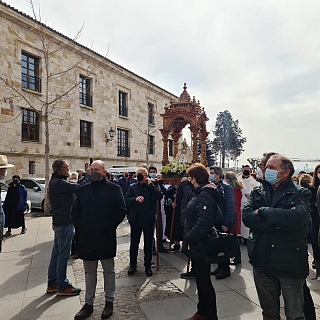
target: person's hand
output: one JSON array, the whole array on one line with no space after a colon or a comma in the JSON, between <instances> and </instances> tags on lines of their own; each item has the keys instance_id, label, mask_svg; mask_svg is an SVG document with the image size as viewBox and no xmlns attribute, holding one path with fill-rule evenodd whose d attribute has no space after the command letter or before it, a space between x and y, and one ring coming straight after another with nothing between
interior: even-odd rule
<instances>
[{"instance_id":1,"label":"person's hand","mask_svg":"<svg viewBox=\"0 0 320 320\"><path fill-rule=\"evenodd\" d=\"M137 202L142 203L144 201L144 197L142 196L138 196L136 199Z\"/></svg>"},{"instance_id":2,"label":"person's hand","mask_svg":"<svg viewBox=\"0 0 320 320\"><path fill-rule=\"evenodd\" d=\"M254 212L254 213L258 214L258 210L257 208Z\"/></svg>"},{"instance_id":3,"label":"person's hand","mask_svg":"<svg viewBox=\"0 0 320 320\"><path fill-rule=\"evenodd\" d=\"M182 177L181 180L181 182L186 181L187 181L187 177Z\"/></svg>"},{"instance_id":4,"label":"person's hand","mask_svg":"<svg viewBox=\"0 0 320 320\"><path fill-rule=\"evenodd\" d=\"M227 233L228 229L226 226L222 225L222 229L225 233L226 231Z\"/></svg>"},{"instance_id":5,"label":"person's hand","mask_svg":"<svg viewBox=\"0 0 320 320\"><path fill-rule=\"evenodd\" d=\"M172 204L173 209L174 207L175 209L177 205L174 201Z\"/></svg>"},{"instance_id":6,"label":"person's hand","mask_svg":"<svg viewBox=\"0 0 320 320\"><path fill-rule=\"evenodd\" d=\"M87 176L88 175L91 175L91 166L89 165L86 171Z\"/></svg>"},{"instance_id":7,"label":"person's hand","mask_svg":"<svg viewBox=\"0 0 320 320\"><path fill-rule=\"evenodd\" d=\"M150 178L146 178L146 181L149 186L152 182Z\"/></svg>"}]
</instances>

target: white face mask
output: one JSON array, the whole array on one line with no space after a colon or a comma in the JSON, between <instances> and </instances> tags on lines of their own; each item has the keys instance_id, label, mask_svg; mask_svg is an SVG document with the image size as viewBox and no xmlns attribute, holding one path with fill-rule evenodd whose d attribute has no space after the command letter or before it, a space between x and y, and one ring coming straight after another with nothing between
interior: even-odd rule
<instances>
[{"instance_id":1,"label":"white face mask","mask_svg":"<svg viewBox=\"0 0 320 320\"><path fill-rule=\"evenodd\" d=\"M317 176L320 181L320 173L317 173Z\"/></svg>"},{"instance_id":2,"label":"white face mask","mask_svg":"<svg viewBox=\"0 0 320 320\"><path fill-rule=\"evenodd\" d=\"M258 177L262 180L264 179L262 170L258 167L256 171Z\"/></svg>"}]
</instances>

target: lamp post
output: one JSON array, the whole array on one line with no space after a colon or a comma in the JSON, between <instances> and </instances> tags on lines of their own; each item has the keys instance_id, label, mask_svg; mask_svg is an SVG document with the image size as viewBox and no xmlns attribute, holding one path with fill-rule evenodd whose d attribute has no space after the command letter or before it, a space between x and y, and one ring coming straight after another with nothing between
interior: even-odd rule
<instances>
[{"instance_id":1,"label":"lamp post","mask_svg":"<svg viewBox=\"0 0 320 320\"><path fill-rule=\"evenodd\" d=\"M107 143L113 140L115 133L115 132L112 127L111 127L109 131L109 135L110 137L109 139L107 133L105 133L106 143Z\"/></svg>"}]
</instances>

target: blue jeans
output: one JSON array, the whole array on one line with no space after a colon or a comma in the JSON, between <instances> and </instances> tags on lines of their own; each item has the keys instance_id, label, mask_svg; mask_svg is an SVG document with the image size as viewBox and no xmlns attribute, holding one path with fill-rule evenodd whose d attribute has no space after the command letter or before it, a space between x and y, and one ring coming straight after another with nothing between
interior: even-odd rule
<instances>
[{"instance_id":1,"label":"blue jeans","mask_svg":"<svg viewBox=\"0 0 320 320\"><path fill-rule=\"evenodd\" d=\"M280 320L280 301L279 299L281 292L284 299L284 306L286 318L288 320L292 320L305 319L303 309L304 303L303 286L305 282L305 278L287 278L274 275L267 275L253 268L254 279L257 292L262 310L263 320Z\"/></svg>"},{"instance_id":2,"label":"blue jeans","mask_svg":"<svg viewBox=\"0 0 320 320\"><path fill-rule=\"evenodd\" d=\"M64 290L69 283L69 281L66 276L67 270L67 262L70 256L71 245L72 239L74 235L74 225L69 225L67 226L53 226L54 236L54 245L52 250L52 254L48 271L48 287L52 287L58 284L58 290Z\"/></svg>"}]
</instances>

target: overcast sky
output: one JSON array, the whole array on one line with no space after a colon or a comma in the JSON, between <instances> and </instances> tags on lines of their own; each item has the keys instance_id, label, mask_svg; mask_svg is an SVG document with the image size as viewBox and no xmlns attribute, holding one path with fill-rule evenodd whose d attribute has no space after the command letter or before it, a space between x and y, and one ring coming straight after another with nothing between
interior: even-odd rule
<instances>
[{"instance_id":1,"label":"overcast sky","mask_svg":"<svg viewBox=\"0 0 320 320\"><path fill-rule=\"evenodd\" d=\"M249 157L256 157L267 151L278 151L290 157L311 158L320 158L317 148L320 138L318 130L320 123L320 4L319 0L298 1L270 0L266 1L246 0L233 1L199 0L129 0L39 0L42 15L46 20L46 24L72 38L84 23L84 28L79 42L102 54L106 54L110 45L108 58L178 96L182 93L183 82L187 83L189 95L199 99L209 118L207 125L208 131L214 127L217 113L228 109L235 120L237 118L247 140L244 153L239 157L239 163L243 163ZM31 16L31 10L26 0L5 0L6 3Z\"/></svg>"}]
</instances>

